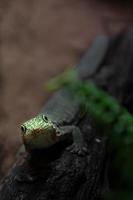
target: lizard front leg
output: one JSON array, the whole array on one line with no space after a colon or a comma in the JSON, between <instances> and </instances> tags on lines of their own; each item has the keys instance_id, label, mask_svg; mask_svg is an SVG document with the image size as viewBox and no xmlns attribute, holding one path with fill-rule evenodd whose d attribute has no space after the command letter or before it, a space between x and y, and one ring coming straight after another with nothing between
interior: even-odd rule
<instances>
[{"instance_id":1,"label":"lizard front leg","mask_svg":"<svg viewBox=\"0 0 133 200\"><path fill-rule=\"evenodd\" d=\"M61 137L67 134L72 134L73 140L73 144L67 148L67 150L73 153L77 153L79 155L84 155L88 153L88 151L85 143L81 132L79 128L78 127L73 125L68 125L70 126L64 126L60 127L58 133L57 131L57 136L60 137Z\"/></svg>"}]
</instances>

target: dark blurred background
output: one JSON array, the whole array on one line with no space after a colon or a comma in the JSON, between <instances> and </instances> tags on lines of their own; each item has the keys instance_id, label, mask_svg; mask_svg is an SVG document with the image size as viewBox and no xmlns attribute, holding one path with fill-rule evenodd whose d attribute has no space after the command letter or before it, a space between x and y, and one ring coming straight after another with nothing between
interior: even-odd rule
<instances>
[{"instance_id":1,"label":"dark blurred background","mask_svg":"<svg viewBox=\"0 0 133 200\"><path fill-rule=\"evenodd\" d=\"M15 155L21 143L20 130L20 124L38 113L48 95L43 88L44 83L50 78L62 71L69 66L78 62L81 56L90 45L95 37L100 34L105 34L111 36L116 34L123 30L132 26L133 22L132 3L126 1L76 0L27 0L14 0L10 1L6 0L1 0L0 3L0 83L0 149L0 178L5 174L12 164L15 158Z\"/></svg>"}]
</instances>

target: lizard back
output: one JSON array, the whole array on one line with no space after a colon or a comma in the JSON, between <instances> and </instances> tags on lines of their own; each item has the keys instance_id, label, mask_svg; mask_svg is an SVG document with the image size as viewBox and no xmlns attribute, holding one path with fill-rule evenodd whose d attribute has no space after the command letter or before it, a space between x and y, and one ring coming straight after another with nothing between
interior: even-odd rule
<instances>
[{"instance_id":1,"label":"lizard back","mask_svg":"<svg viewBox=\"0 0 133 200\"><path fill-rule=\"evenodd\" d=\"M73 100L73 97L71 93L66 88L55 93L51 99L47 102L43 108L42 107L41 113L44 114L53 121L58 123L59 124L68 125L66 124L71 124L74 120L75 116L77 115L78 118L78 114L80 111L80 107L78 103Z\"/></svg>"}]
</instances>

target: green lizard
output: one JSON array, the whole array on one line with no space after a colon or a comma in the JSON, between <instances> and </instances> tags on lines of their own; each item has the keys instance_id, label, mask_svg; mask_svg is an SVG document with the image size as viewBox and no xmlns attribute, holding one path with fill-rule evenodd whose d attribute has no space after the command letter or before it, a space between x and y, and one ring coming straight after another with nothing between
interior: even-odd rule
<instances>
[{"instance_id":1,"label":"green lizard","mask_svg":"<svg viewBox=\"0 0 133 200\"><path fill-rule=\"evenodd\" d=\"M54 96L48 102L44 107L39 115L27 121L21 125L22 136L24 144L27 150L43 148L47 148L51 146L60 141L65 140L68 135L72 134L74 143L68 148L71 152L80 154L81 155L87 152L87 149L80 130L77 125L77 124L81 119L85 113L79 114L81 113L79 104L74 101L72 95L69 90L63 88L63 90L56 92ZM94 73L99 67L107 51L109 40L105 37L101 37L96 40L91 50L88 51L79 64L76 68L74 68L76 74L79 80L86 79ZM76 122L74 121L76 117Z\"/></svg>"}]
</instances>

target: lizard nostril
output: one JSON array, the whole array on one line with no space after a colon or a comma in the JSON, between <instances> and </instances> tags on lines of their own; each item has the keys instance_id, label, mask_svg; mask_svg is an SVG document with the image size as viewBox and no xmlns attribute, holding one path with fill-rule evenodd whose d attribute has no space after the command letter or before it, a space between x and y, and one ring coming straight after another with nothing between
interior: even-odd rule
<instances>
[{"instance_id":1,"label":"lizard nostril","mask_svg":"<svg viewBox=\"0 0 133 200\"><path fill-rule=\"evenodd\" d=\"M26 127L23 125L21 125L21 131L25 133L26 131Z\"/></svg>"}]
</instances>

